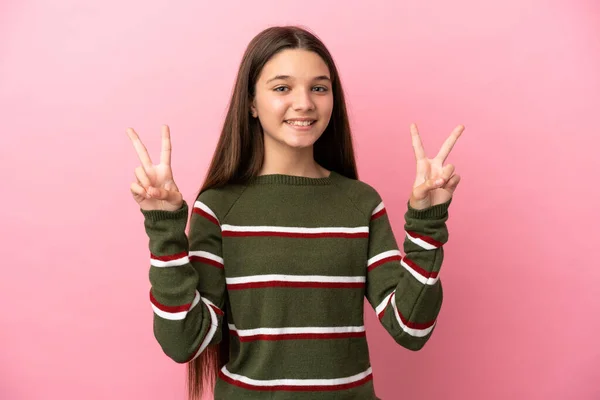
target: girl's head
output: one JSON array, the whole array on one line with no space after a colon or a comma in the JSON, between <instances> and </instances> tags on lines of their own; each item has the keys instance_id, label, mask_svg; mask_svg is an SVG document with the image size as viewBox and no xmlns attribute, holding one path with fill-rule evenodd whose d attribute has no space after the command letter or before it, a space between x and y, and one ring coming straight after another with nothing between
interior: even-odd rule
<instances>
[{"instance_id":1,"label":"girl's head","mask_svg":"<svg viewBox=\"0 0 600 400\"><path fill-rule=\"evenodd\" d=\"M251 103L252 125L259 119L265 143L273 148L289 148L299 151L308 150L312 152L312 146L321 136L330 122L334 102L330 69L321 56L315 52L301 48L288 48L278 52L270 58L262 68L257 78L250 85L249 99Z\"/></svg>"},{"instance_id":2,"label":"girl's head","mask_svg":"<svg viewBox=\"0 0 600 400\"><path fill-rule=\"evenodd\" d=\"M356 169L350 129L341 81L331 54L320 40L306 29L294 26L268 27L251 40L242 58L220 137L204 184L200 191L230 183L244 182L258 174L263 164L266 144L281 148L313 152L314 160L323 167L354 179L358 178ZM288 125L291 119L308 119L315 121L310 127L302 129Z\"/></svg>"}]
</instances>

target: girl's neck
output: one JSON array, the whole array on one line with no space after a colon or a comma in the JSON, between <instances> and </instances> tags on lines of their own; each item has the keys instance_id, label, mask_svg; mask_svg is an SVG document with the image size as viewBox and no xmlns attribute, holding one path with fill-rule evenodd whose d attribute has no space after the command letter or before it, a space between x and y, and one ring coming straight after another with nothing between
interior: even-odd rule
<instances>
[{"instance_id":1,"label":"girl's neck","mask_svg":"<svg viewBox=\"0 0 600 400\"><path fill-rule=\"evenodd\" d=\"M322 167L314 160L312 147L296 151L270 152L266 151L262 167L258 175L268 175L277 174L315 178L329 177L330 171Z\"/></svg>"}]
</instances>

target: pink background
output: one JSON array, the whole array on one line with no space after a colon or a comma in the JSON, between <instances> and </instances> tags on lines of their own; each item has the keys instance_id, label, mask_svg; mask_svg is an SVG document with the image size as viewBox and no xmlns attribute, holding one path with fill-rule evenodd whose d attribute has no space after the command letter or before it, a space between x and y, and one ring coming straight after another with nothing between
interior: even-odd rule
<instances>
[{"instance_id":1,"label":"pink background","mask_svg":"<svg viewBox=\"0 0 600 400\"><path fill-rule=\"evenodd\" d=\"M427 152L433 156L454 126L463 123L467 128L450 157L462 179L451 207L444 268L445 302L435 335L422 351L414 353L397 346L378 323L370 307L366 319L377 393L384 399L600 399L600 323L598 233L599 222L600 6L596 1L390 1L338 3L308 0L301 3L276 1L40 1L3 1L0 6L1 221L2 241L0 399L183 399L185 368L164 356L153 336L148 277L149 257L142 217L128 190L138 160L124 130L133 125L157 160L162 122L172 126L174 175L187 200L198 190L214 149L241 55L251 37L269 25L295 23L309 26L325 41L337 61L347 93L361 178L375 186L385 198L398 238L403 234L403 216L415 169L408 127L413 120L419 124Z\"/></svg>"}]
</instances>

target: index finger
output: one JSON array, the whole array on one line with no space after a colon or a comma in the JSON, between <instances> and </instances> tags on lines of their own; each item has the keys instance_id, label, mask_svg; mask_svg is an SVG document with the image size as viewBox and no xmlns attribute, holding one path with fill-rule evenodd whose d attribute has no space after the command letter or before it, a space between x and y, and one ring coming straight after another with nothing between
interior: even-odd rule
<instances>
[{"instance_id":1,"label":"index finger","mask_svg":"<svg viewBox=\"0 0 600 400\"><path fill-rule=\"evenodd\" d=\"M415 155L417 160L425 159L426 157L425 151L422 144L418 130L416 124L412 123L410 127L412 141L412 145L414 149Z\"/></svg>"},{"instance_id":2,"label":"index finger","mask_svg":"<svg viewBox=\"0 0 600 400\"><path fill-rule=\"evenodd\" d=\"M161 160L160 158L161 164L170 166L171 160L171 151L170 130L168 125L163 125L161 129L162 133Z\"/></svg>"},{"instance_id":3,"label":"index finger","mask_svg":"<svg viewBox=\"0 0 600 400\"><path fill-rule=\"evenodd\" d=\"M466 128L462 125L459 125L453 130L442 146L436 158L440 160L443 163L447 158L450 152L454 146L456 142L464 130Z\"/></svg>"},{"instance_id":4,"label":"index finger","mask_svg":"<svg viewBox=\"0 0 600 400\"><path fill-rule=\"evenodd\" d=\"M128 128L127 133L133 144L142 165L146 171L150 170L152 167L152 162L145 146L144 146L136 132L132 128Z\"/></svg>"}]
</instances>

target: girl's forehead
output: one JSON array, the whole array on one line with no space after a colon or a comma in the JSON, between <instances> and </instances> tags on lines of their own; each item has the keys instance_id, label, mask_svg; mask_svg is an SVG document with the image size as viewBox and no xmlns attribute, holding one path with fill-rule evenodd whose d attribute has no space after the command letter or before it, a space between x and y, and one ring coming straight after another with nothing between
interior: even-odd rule
<instances>
[{"instance_id":1,"label":"girl's forehead","mask_svg":"<svg viewBox=\"0 0 600 400\"><path fill-rule=\"evenodd\" d=\"M318 54L310 51L299 49L287 49L273 56L265 65L259 78L264 81L269 81L277 77L283 77L289 80L302 79L300 80L312 79L322 76L329 76L329 71L327 65Z\"/></svg>"}]
</instances>

